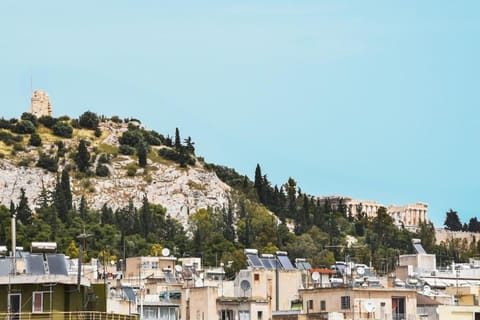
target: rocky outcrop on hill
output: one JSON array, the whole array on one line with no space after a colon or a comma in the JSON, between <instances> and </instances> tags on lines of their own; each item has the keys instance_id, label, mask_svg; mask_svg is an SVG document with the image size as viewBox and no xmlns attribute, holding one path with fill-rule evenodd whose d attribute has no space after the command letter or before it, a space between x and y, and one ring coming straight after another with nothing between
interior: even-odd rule
<instances>
[{"instance_id":1,"label":"rocky outcrop on hill","mask_svg":"<svg viewBox=\"0 0 480 320\"><path fill-rule=\"evenodd\" d=\"M114 209L127 206L131 198L138 208L145 194L151 203L159 204L166 208L168 214L186 224L189 214L193 213L202 208L213 207L220 207L227 203L230 191L230 187L221 181L214 172L209 171L200 163L187 168L180 168L177 164L166 161L156 161L148 160L147 169L139 168L132 177L127 172L129 168L137 162L134 157L118 155L107 164L110 171L110 177L82 177L76 178L75 174L71 174L71 184L74 197L74 202L78 204L82 195L87 199L89 207L98 209L106 204ZM31 208L35 208L42 189L53 190L57 175L37 167L33 163L28 166L17 166L18 158L10 159L0 159L0 204L9 207L11 201L18 203L21 188L25 189ZM101 123L103 135L100 143L110 145L114 147L118 146L118 138L126 129L126 124ZM36 155L36 151L27 149L29 157ZM66 143L75 144L76 140L66 140Z\"/></svg>"}]
</instances>

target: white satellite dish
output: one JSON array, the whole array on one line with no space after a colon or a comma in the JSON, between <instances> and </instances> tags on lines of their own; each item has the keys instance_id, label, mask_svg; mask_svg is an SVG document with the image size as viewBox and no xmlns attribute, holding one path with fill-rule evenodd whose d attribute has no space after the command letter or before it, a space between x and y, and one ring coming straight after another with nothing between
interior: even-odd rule
<instances>
[{"instance_id":1,"label":"white satellite dish","mask_svg":"<svg viewBox=\"0 0 480 320\"><path fill-rule=\"evenodd\" d=\"M364 306L366 311L370 313L373 312L375 312L376 308L376 307L373 301L369 300L367 300L366 302L365 300Z\"/></svg>"},{"instance_id":2,"label":"white satellite dish","mask_svg":"<svg viewBox=\"0 0 480 320\"><path fill-rule=\"evenodd\" d=\"M175 269L177 273L181 273L183 270L182 266L180 265L175 265Z\"/></svg>"},{"instance_id":3,"label":"white satellite dish","mask_svg":"<svg viewBox=\"0 0 480 320\"><path fill-rule=\"evenodd\" d=\"M165 258L166 257L170 255L170 250L167 248L163 248L162 250L162 254Z\"/></svg>"},{"instance_id":4,"label":"white satellite dish","mask_svg":"<svg viewBox=\"0 0 480 320\"><path fill-rule=\"evenodd\" d=\"M313 281L318 281L320 279L320 275L319 272L315 272L317 271L313 272L311 276Z\"/></svg>"},{"instance_id":5,"label":"white satellite dish","mask_svg":"<svg viewBox=\"0 0 480 320\"><path fill-rule=\"evenodd\" d=\"M361 276L365 274L365 268L363 267L358 267L356 270L357 274Z\"/></svg>"},{"instance_id":6,"label":"white satellite dish","mask_svg":"<svg viewBox=\"0 0 480 320\"><path fill-rule=\"evenodd\" d=\"M431 293L431 287L429 285L425 285L423 288L423 293L426 295L430 295Z\"/></svg>"}]
</instances>

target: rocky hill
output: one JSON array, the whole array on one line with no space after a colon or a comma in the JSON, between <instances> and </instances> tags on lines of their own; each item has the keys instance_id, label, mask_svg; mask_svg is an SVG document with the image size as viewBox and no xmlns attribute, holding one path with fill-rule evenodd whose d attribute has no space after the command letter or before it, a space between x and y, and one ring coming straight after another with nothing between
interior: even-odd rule
<instances>
[{"instance_id":1,"label":"rocky hill","mask_svg":"<svg viewBox=\"0 0 480 320\"><path fill-rule=\"evenodd\" d=\"M20 191L23 187L32 207L35 207L43 187L52 191L58 175L36 166L40 152L54 156L57 146L55 142L62 140L70 154L76 152L80 139L84 139L90 143L88 149L92 157L92 169L97 166L102 155L108 157L109 161L105 165L109 168L110 176L100 177L94 174L86 175L74 171L70 174L74 201L78 206L81 196L85 197L90 207L98 209L106 203L114 209L126 206L131 199L138 208L145 194L151 203L159 204L166 208L168 214L185 224L189 214L201 208L223 206L227 201L231 188L221 181L214 172L206 170L202 161L196 161L195 165L182 168L177 163L158 157L158 150L166 146L153 146L148 155L147 166L143 168L136 165L138 161L136 156L123 155L119 153L119 139L128 128L129 123L107 120L99 123L101 135L97 138L92 130L74 129L72 138L65 139L53 135L47 128L40 125L38 131L43 142L41 148L28 145L28 136L24 136L20 145L10 145L0 142L0 203L8 207L11 201L18 202ZM59 161L59 170L72 163L71 156Z\"/></svg>"}]
</instances>

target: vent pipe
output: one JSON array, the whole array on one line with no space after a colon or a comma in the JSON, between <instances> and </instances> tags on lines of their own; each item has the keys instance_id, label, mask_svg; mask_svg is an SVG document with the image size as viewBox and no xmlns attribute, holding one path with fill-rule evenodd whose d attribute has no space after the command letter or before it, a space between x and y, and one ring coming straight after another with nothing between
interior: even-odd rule
<instances>
[{"instance_id":1,"label":"vent pipe","mask_svg":"<svg viewBox=\"0 0 480 320\"><path fill-rule=\"evenodd\" d=\"M12 215L11 224L11 239L12 245L11 243L12 250L11 248L12 254L12 274L16 275L16 214L14 214Z\"/></svg>"}]
</instances>

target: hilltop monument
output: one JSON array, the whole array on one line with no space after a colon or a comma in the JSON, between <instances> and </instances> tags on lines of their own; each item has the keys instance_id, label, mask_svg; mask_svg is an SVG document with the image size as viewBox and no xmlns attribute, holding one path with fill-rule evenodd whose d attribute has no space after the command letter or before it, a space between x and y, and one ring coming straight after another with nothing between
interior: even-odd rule
<instances>
[{"instance_id":1,"label":"hilltop monument","mask_svg":"<svg viewBox=\"0 0 480 320\"><path fill-rule=\"evenodd\" d=\"M45 91L36 89L33 93L31 99L31 108L30 113L31 113L38 117L47 116L51 116L52 114L52 108L48 94Z\"/></svg>"}]
</instances>

